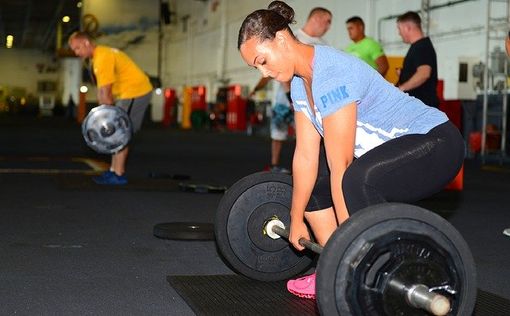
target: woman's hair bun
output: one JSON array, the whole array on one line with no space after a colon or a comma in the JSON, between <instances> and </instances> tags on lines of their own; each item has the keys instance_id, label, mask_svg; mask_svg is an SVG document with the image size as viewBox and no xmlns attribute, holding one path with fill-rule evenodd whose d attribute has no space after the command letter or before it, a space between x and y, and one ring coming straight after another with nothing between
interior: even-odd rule
<instances>
[{"instance_id":1,"label":"woman's hair bun","mask_svg":"<svg viewBox=\"0 0 510 316\"><path fill-rule=\"evenodd\" d=\"M284 17L288 24L292 24L294 21L295 12L294 11L291 7L284 2L282 1L274 1L269 4L268 9L277 13L283 17Z\"/></svg>"}]
</instances>

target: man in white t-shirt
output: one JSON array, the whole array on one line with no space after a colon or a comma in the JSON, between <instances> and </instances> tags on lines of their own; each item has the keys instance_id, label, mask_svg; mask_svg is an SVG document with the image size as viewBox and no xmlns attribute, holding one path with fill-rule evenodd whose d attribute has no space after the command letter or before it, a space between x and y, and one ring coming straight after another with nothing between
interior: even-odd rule
<instances>
[{"instance_id":1,"label":"man in white t-shirt","mask_svg":"<svg viewBox=\"0 0 510 316\"><path fill-rule=\"evenodd\" d=\"M310 11L307 21L304 26L295 32L294 33L297 39L304 43L312 45L327 45L327 43L322 37L329 29L331 24L332 18L332 13L327 9L320 7L316 7Z\"/></svg>"},{"instance_id":2,"label":"man in white t-shirt","mask_svg":"<svg viewBox=\"0 0 510 316\"><path fill-rule=\"evenodd\" d=\"M283 143L288 139L288 131L289 125L293 124L293 113L290 100L290 83L283 83L275 82L273 93L272 108L272 117L270 126L271 146L271 153L270 172L290 173L290 171L280 165L280 156ZM306 22L303 27L294 32L294 34L298 40L306 44L313 45L327 45L327 42L321 37L329 30L332 19L332 14L329 10L322 7L316 7L310 11ZM257 91L264 88L271 79L268 77L262 77L253 90L251 96Z\"/></svg>"}]
</instances>

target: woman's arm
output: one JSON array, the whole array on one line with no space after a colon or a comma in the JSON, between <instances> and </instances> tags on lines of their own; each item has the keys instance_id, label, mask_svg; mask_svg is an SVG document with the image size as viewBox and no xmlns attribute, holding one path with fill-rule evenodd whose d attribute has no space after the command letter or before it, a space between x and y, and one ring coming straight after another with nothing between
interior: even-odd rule
<instances>
[{"instance_id":1,"label":"woman's arm","mask_svg":"<svg viewBox=\"0 0 510 316\"><path fill-rule=\"evenodd\" d=\"M343 176L347 168L353 162L356 130L357 109L355 101L323 119L324 135L324 140L328 164L330 169L331 191L336 215L339 225L349 217L348 209L345 204L342 188L342 184Z\"/></svg>"},{"instance_id":2,"label":"woman's arm","mask_svg":"<svg viewBox=\"0 0 510 316\"><path fill-rule=\"evenodd\" d=\"M294 154L292 167L293 181L293 189L291 211L291 220L289 240L297 250L302 250L303 248L298 242L300 238L311 239L304 221L304 213L312 192L317 177L318 167L318 161L321 137L318 133L313 125L302 111L297 111L295 114L296 136L296 145Z\"/></svg>"}]
</instances>

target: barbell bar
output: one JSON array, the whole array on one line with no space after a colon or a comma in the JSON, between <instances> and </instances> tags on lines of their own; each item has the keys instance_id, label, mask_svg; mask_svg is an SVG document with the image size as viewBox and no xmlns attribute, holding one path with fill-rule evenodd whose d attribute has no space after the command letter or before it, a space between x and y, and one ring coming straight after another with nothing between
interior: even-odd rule
<instances>
[{"instance_id":1,"label":"barbell bar","mask_svg":"<svg viewBox=\"0 0 510 316\"><path fill-rule=\"evenodd\" d=\"M270 238L275 239L282 237L286 238L288 241L290 232L286 229L284 224L278 218L274 217L265 225L264 231ZM308 249L318 254L322 253L323 247L316 243L305 238L299 238L299 244Z\"/></svg>"},{"instance_id":2,"label":"barbell bar","mask_svg":"<svg viewBox=\"0 0 510 316\"><path fill-rule=\"evenodd\" d=\"M388 283L389 287L394 291L397 291L403 297L410 306L425 310L431 314L437 316L442 316L447 315L451 308L450 301L444 296L431 291L425 284L419 284L407 285L395 279L391 279ZM288 240L289 239L290 231L285 226L283 222L276 217L272 217L266 224L263 231L269 237L273 239L277 239L282 237ZM312 241L305 238L299 238L299 244L306 248L318 254L321 254L324 248L320 245Z\"/></svg>"}]
</instances>

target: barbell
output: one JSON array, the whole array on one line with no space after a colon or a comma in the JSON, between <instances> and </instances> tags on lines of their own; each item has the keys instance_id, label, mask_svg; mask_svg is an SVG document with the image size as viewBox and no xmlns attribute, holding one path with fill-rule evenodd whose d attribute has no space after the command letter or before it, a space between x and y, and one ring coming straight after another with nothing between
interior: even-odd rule
<instances>
[{"instance_id":1,"label":"barbell","mask_svg":"<svg viewBox=\"0 0 510 316\"><path fill-rule=\"evenodd\" d=\"M87 145L98 153L107 154L115 154L124 148L130 142L132 135L132 124L127 112L118 106L105 105L101 105L92 109L85 118L82 124L82 134Z\"/></svg>"},{"instance_id":2,"label":"barbell","mask_svg":"<svg viewBox=\"0 0 510 316\"><path fill-rule=\"evenodd\" d=\"M220 253L233 270L250 278L265 281L283 280L297 276L310 268L316 254L320 253L316 269L316 296L320 314L328 315L472 315L476 297L476 270L473 257L467 244L458 231L447 221L437 214L417 206L400 203L388 203L371 206L354 214L335 231L323 248L312 240L299 240L306 250L297 252L287 241L292 191L292 178L288 175L263 172L244 177L228 189L219 203L215 221L215 236Z\"/></svg>"}]
</instances>

